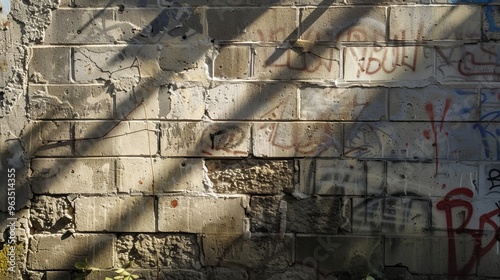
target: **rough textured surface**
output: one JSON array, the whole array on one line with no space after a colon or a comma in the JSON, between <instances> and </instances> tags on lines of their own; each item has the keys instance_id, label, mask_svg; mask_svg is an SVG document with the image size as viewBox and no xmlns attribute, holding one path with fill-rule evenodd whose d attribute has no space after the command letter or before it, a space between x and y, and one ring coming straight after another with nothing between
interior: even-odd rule
<instances>
[{"instance_id":1,"label":"rough textured surface","mask_svg":"<svg viewBox=\"0 0 500 280\"><path fill-rule=\"evenodd\" d=\"M215 192L220 193L237 193L260 194L277 194L284 190L290 190L292 186L292 165L290 161L275 161L253 160L227 160L223 161L213 160L209 160L204 163L207 165L208 176Z\"/></svg>"}]
</instances>

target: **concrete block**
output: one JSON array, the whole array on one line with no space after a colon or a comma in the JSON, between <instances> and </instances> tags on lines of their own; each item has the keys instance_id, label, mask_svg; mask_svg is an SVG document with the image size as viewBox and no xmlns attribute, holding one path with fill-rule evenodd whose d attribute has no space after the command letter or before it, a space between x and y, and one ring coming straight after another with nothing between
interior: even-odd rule
<instances>
[{"instance_id":1,"label":"concrete block","mask_svg":"<svg viewBox=\"0 0 500 280\"><path fill-rule=\"evenodd\" d=\"M196 235L180 234L138 234L136 235L122 235L118 240L116 247L120 253L118 261L125 264L133 259L136 266L142 269L201 269L200 258L200 250Z\"/></svg>"},{"instance_id":2,"label":"concrete block","mask_svg":"<svg viewBox=\"0 0 500 280\"><path fill-rule=\"evenodd\" d=\"M192 7L193 5L178 7L168 7L161 9L155 7L145 8L144 7L136 8L128 7L126 2L123 11L117 10L116 19L120 25L125 25L123 39L128 42L137 43L183 44L197 44L202 41L208 41L203 31L203 9L197 9ZM129 2L133 0L125 0Z\"/></svg>"},{"instance_id":3,"label":"concrete block","mask_svg":"<svg viewBox=\"0 0 500 280\"><path fill-rule=\"evenodd\" d=\"M387 168L385 162L379 161L366 161L367 171L367 195L382 195L386 193L387 178L386 173L387 175Z\"/></svg>"},{"instance_id":4,"label":"concrete block","mask_svg":"<svg viewBox=\"0 0 500 280\"><path fill-rule=\"evenodd\" d=\"M390 8L389 25L389 35L391 39L407 41L412 40L423 41L430 40L480 40L482 35L481 32L481 7L477 5L463 5L441 6L433 7L427 5L423 6L396 6Z\"/></svg>"},{"instance_id":5,"label":"concrete block","mask_svg":"<svg viewBox=\"0 0 500 280\"><path fill-rule=\"evenodd\" d=\"M175 6L189 5L194 6L206 6L210 7L229 6L260 6L258 7L267 6L292 5L293 1L291 0L171 0L160 0L160 5Z\"/></svg>"},{"instance_id":6,"label":"concrete block","mask_svg":"<svg viewBox=\"0 0 500 280\"><path fill-rule=\"evenodd\" d=\"M482 18L482 31L483 35L487 38L484 39L491 40L496 40L500 39L500 33L498 33L498 22L500 22L500 13L495 7L488 5L482 7L482 12L484 16Z\"/></svg>"},{"instance_id":7,"label":"concrete block","mask_svg":"<svg viewBox=\"0 0 500 280\"><path fill-rule=\"evenodd\" d=\"M463 164L453 162L433 163L401 162L388 162L387 181L387 193L390 195L414 195L426 197L443 197L451 190L462 187L466 187L471 188L473 183L478 181L478 166Z\"/></svg>"},{"instance_id":8,"label":"concrete block","mask_svg":"<svg viewBox=\"0 0 500 280\"><path fill-rule=\"evenodd\" d=\"M205 270L205 279L208 280L231 279L238 280L248 280L248 273L242 268L217 267L207 267Z\"/></svg>"},{"instance_id":9,"label":"concrete block","mask_svg":"<svg viewBox=\"0 0 500 280\"><path fill-rule=\"evenodd\" d=\"M100 7L115 8L117 6L124 5L125 8L132 7L138 7L155 6L158 4L156 0L117 0L112 2L112 3L108 0L71 0L74 3L69 6L77 8ZM60 5L67 4L66 2L70 2L70 0L63 0Z\"/></svg>"},{"instance_id":10,"label":"concrete block","mask_svg":"<svg viewBox=\"0 0 500 280\"><path fill-rule=\"evenodd\" d=\"M318 236L298 234L296 238L296 251L295 262L301 264L307 264L315 268L323 274L329 274L333 272L348 272L353 279L357 279L365 276L372 271L380 269L383 265L383 247L382 238L378 237L354 236L340 236L322 235Z\"/></svg>"},{"instance_id":11,"label":"concrete block","mask_svg":"<svg viewBox=\"0 0 500 280\"><path fill-rule=\"evenodd\" d=\"M497 54L500 50L500 44L483 43L481 44L468 44L449 47L440 47L436 48L436 76L438 81L447 82L457 81L480 82L496 82L500 81L500 66L497 62Z\"/></svg>"},{"instance_id":12,"label":"concrete block","mask_svg":"<svg viewBox=\"0 0 500 280\"><path fill-rule=\"evenodd\" d=\"M277 233L285 229L280 229L280 226L283 221L285 217L286 211L280 212L280 210L287 210L279 207L283 204L282 201L283 196L252 196L250 202L250 211L249 215L250 219L250 232L264 232Z\"/></svg>"},{"instance_id":13,"label":"concrete block","mask_svg":"<svg viewBox=\"0 0 500 280\"><path fill-rule=\"evenodd\" d=\"M387 90L382 88L340 88L308 87L300 90L300 119L309 120L378 120L387 118Z\"/></svg>"},{"instance_id":14,"label":"concrete block","mask_svg":"<svg viewBox=\"0 0 500 280\"><path fill-rule=\"evenodd\" d=\"M499 242L493 233L487 233L483 239L486 240L483 247L487 247L487 243L493 245L489 250L485 249L484 255L482 255L480 259L477 263L478 263L477 272L478 276L483 277L497 277L500 265Z\"/></svg>"},{"instance_id":15,"label":"concrete block","mask_svg":"<svg viewBox=\"0 0 500 280\"><path fill-rule=\"evenodd\" d=\"M159 64L159 52L156 46L148 45L126 45L128 46L106 47L82 47L74 48L73 61L74 66L73 73L73 78L76 82L85 83L93 83L97 81L105 81L112 80L116 91L129 91L142 79L157 77L161 71Z\"/></svg>"},{"instance_id":16,"label":"concrete block","mask_svg":"<svg viewBox=\"0 0 500 280\"><path fill-rule=\"evenodd\" d=\"M455 244L455 248L457 267L464 267L472 253L473 245L473 239L465 237L450 240L446 237L406 237L387 237L385 240L385 257L384 262L386 266L390 266L399 265L408 267L410 273L423 274L447 274L452 272L449 269L450 261L448 245L452 242ZM474 274L476 269L472 267L468 273Z\"/></svg>"},{"instance_id":17,"label":"concrete block","mask_svg":"<svg viewBox=\"0 0 500 280\"><path fill-rule=\"evenodd\" d=\"M232 84L224 83L226 84L220 84L208 91L206 109L209 117L215 120L242 119L246 120L291 119L296 119L297 115L297 90L295 86L287 84L277 84L273 83L259 84L250 83Z\"/></svg>"},{"instance_id":18,"label":"concrete block","mask_svg":"<svg viewBox=\"0 0 500 280\"><path fill-rule=\"evenodd\" d=\"M305 8L301 14L303 30L305 30L301 35L302 39L313 41L346 41L350 42L369 41L386 41L386 9L383 7L345 7L333 6L328 8L321 7Z\"/></svg>"},{"instance_id":19,"label":"concrete block","mask_svg":"<svg viewBox=\"0 0 500 280\"><path fill-rule=\"evenodd\" d=\"M432 203L430 199L415 197L389 197L387 198L352 198L353 205L352 224L352 232L362 234L368 233L375 234L394 234L417 235L422 235L426 233L431 229L432 223L432 214L431 216Z\"/></svg>"},{"instance_id":20,"label":"concrete block","mask_svg":"<svg viewBox=\"0 0 500 280\"><path fill-rule=\"evenodd\" d=\"M290 235L285 235L283 239L275 235L254 235L250 238L244 238L240 235L204 235L202 239L205 265L210 266L244 267L248 269L259 270L265 269L282 270L288 267L293 261L294 245L293 247L294 238Z\"/></svg>"},{"instance_id":21,"label":"concrete block","mask_svg":"<svg viewBox=\"0 0 500 280\"><path fill-rule=\"evenodd\" d=\"M113 261L114 248L113 244L115 239L114 235L108 234L74 234L68 238L63 238L64 235L56 234L50 235L35 235L30 239L30 243L27 266L32 270L73 270L75 262L84 262L87 258L90 265L94 267L105 268L112 268L114 264Z\"/></svg>"},{"instance_id":22,"label":"concrete block","mask_svg":"<svg viewBox=\"0 0 500 280\"><path fill-rule=\"evenodd\" d=\"M344 224L344 217L342 217L342 209L341 200L337 197L318 197L299 200L293 197L286 197L287 209L286 217L287 221L286 226L287 232L302 233L326 233L335 234L339 232L339 228Z\"/></svg>"},{"instance_id":23,"label":"concrete block","mask_svg":"<svg viewBox=\"0 0 500 280\"><path fill-rule=\"evenodd\" d=\"M236 123L181 122L161 122L161 156L211 156L234 157L243 157L248 155L250 136L250 124Z\"/></svg>"},{"instance_id":24,"label":"concrete block","mask_svg":"<svg viewBox=\"0 0 500 280\"><path fill-rule=\"evenodd\" d=\"M214 191L218 193L270 194L278 194L285 190L291 190L293 187L293 166L291 161L279 160L206 160L207 173Z\"/></svg>"},{"instance_id":25,"label":"concrete block","mask_svg":"<svg viewBox=\"0 0 500 280\"><path fill-rule=\"evenodd\" d=\"M253 152L256 157L314 157L318 156L323 157L336 157L340 156L342 148L342 125L338 123L308 123L277 122L273 123L258 123L254 124L253 135Z\"/></svg>"},{"instance_id":26,"label":"concrete block","mask_svg":"<svg viewBox=\"0 0 500 280\"><path fill-rule=\"evenodd\" d=\"M500 164L490 163L492 164L480 164L479 169L479 177L478 184L474 187L478 188L479 196L481 197L496 198L500 198Z\"/></svg>"},{"instance_id":27,"label":"concrete block","mask_svg":"<svg viewBox=\"0 0 500 280\"><path fill-rule=\"evenodd\" d=\"M300 264L296 264L291 266L286 269L281 271L277 271L272 269L261 271L263 270L250 271L249 276L250 280L264 279L271 280L278 280L299 279L303 280L310 279L329 279L336 280L337 278L332 275L324 274L308 264L304 265Z\"/></svg>"},{"instance_id":28,"label":"concrete block","mask_svg":"<svg viewBox=\"0 0 500 280\"><path fill-rule=\"evenodd\" d=\"M74 209L69 200L63 197L40 196L36 196L32 202L30 210L30 222L33 232L40 232L44 231L55 232L64 232L74 227L74 217L73 219Z\"/></svg>"},{"instance_id":29,"label":"concrete block","mask_svg":"<svg viewBox=\"0 0 500 280\"><path fill-rule=\"evenodd\" d=\"M73 123L60 121L39 121L31 123L27 128L27 131L31 131L26 136L30 154L38 156L67 156L72 154L72 142L73 138L71 134L71 131L73 127Z\"/></svg>"},{"instance_id":30,"label":"concrete block","mask_svg":"<svg viewBox=\"0 0 500 280\"><path fill-rule=\"evenodd\" d=\"M111 43L122 40L123 33L122 29L126 26L120 26L114 19L114 13L112 9L57 9L52 12L52 20L45 33L45 37L44 42L50 44L96 44Z\"/></svg>"},{"instance_id":31,"label":"concrete block","mask_svg":"<svg viewBox=\"0 0 500 280\"><path fill-rule=\"evenodd\" d=\"M158 223L159 231L166 232L182 232L205 233L230 234L241 234L244 230L245 209L248 205L248 197L226 197L222 198L210 197L198 197L182 196L178 196L163 196L159 198L158 205Z\"/></svg>"},{"instance_id":32,"label":"concrete block","mask_svg":"<svg viewBox=\"0 0 500 280\"><path fill-rule=\"evenodd\" d=\"M315 193L322 195L366 195L367 191L367 174L366 165L364 161L350 160L324 159L316 159L315 186Z\"/></svg>"},{"instance_id":33,"label":"concrete block","mask_svg":"<svg viewBox=\"0 0 500 280\"><path fill-rule=\"evenodd\" d=\"M70 49L66 47L51 47L49 48L31 48L31 59L28 66L28 74L31 83L70 83Z\"/></svg>"},{"instance_id":34,"label":"concrete block","mask_svg":"<svg viewBox=\"0 0 500 280\"><path fill-rule=\"evenodd\" d=\"M104 159L76 158L66 159L62 158L56 159L34 158L31 162L32 175L31 176L33 192L39 194L68 194L72 193L87 194L107 193L115 191L115 162L111 159Z\"/></svg>"},{"instance_id":35,"label":"concrete block","mask_svg":"<svg viewBox=\"0 0 500 280\"><path fill-rule=\"evenodd\" d=\"M402 122L395 123L379 122L377 123L353 123L345 126L345 153L346 157L406 159L443 159L456 160L460 159L471 160L476 160L496 158L495 153L496 148L493 142L497 138L490 134L481 134L486 131L494 131L496 125L492 123L473 124L469 123L452 123L422 122L418 123ZM481 143L479 150L477 143Z\"/></svg>"},{"instance_id":36,"label":"concrete block","mask_svg":"<svg viewBox=\"0 0 500 280\"><path fill-rule=\"evenodd\" d=\"M495 89L482 89L480 95L481 95L480 116L480 121L495 121L499 117L498 110L500 103L500 91Z\"/></svg>"},{"instance_id":37,"label":"concrete block","mask_svg":"<svg viewBox=\"0 0 500 280\"><path fill-rule=\"evenodd\" d=\"M172 45L174 46L162 47L159 53L159 64L161 69L165 71L176 72L185 76L187 74L192 72L191 77L195 74L201 76L206 74L207 70L206 64L208 59L211 58L212 52L212 47L204 45L180 46ZM240 59L239 55L242 54L237 52L235 57Z\"/></svg>"},{"instance_id":38,"label":"concrete block","mask_svg":"<svg viewBox=\"0 0 500 280\"><path fill-rule=\"evenodd\" d=\"M45 274L46 280L58 280L71 279L71 273L68 271L47 271Z\"/></svg>"},{"instance_id":39,"label":"concrete block","mask_svg":"<svg viewBox=\"0 0 500 280\"><path fill-rule=\"evenodd\" d=\"M105 156L118 155L122 156L139 155L155 155L158 151L158 143L156 130L158 123L152 122L116 121L100 121L98 122L79 122L75 124L75 154L82 156ZM143 143L143 145L137 145L137 143Z\"/></svg>"},{"instance_id":40,"label":"concrete block","mask_svg":"<svg viewBox=\"0 0 500 280\"><path fill-rule=\"evenodd\" d=\"M78 231L106 231L129 232L155 232L155 216L154 197L116 196L114 197L80 197L75 200L75 223Z\"/></svg>"},{"instance_id":41,"label":"concrete block","mask_svg":"<svg viewBox=\"0 0 500 280\"><path fill-rule=\"evenodd\" d=\"M297 13L296 9L290 7L284 8L248 8L215 8L207 10L208 35L211 39L219 41L253 41L276 42L287 40L297 39ZM226 23L231 22L231 24Z\"/></svg>"},{"instance_id":42,"label":"concrete block","mask_svg":"<svg viewBox=\"0 0 500 280\"><path fill-rule=\"evenodd\" d=\"M288 48L266 47L255 47L254 78L261 80L329 80L327 81L337 80L340 76L340 54L338 49L321 45L317 45L308 50L297 48Z\"/></svg>"},{"instance_id":43,"label":"concrete block","mask_svg":"<svg viewBox=\"0 0 500 280\"><path fill-rule=\"evenodd\" d=\"M315 190L315 177L316 167L315 169L316 160L307 158L308 159L299 159L299 164L298 162L299 168L299 183L297 187L296 185L296 190L299 194L310 195L314 194Z\"/></svg>"},{"instance_id":44,"label":"concrete block","mask_svg":"<svg viewBox=\"0 0 500 280\"><path fill-rule=\"evenodd\" d=\"M35 119L110 119L114 117L113 98L106 87L100 86L79 86L57 85L41 85L31 84L28 89L30 102L29 111L31 117Z\"/></svg>"},{"instance_id":45,"label":"concrete block","mask_svg":"<svg viewBox=\"0 0 500 280\"><path fill-rule=\"evenodd\" d=\"M432 116L435 121L475 121L479 120L479 101L477 91L473 89L447 88L432 86L417 89L399 88L392 88L389 90L390 102L390 120L407 121L413 120L418 121L422 121L429 120Z\"/></svg>"},{"instance_id":46,"label":"concrete block","mask_svg":"<svg viewBox=\"0 0 500 280\"><path fill-rule=\"evenodd\" d=\"M117 185L119 193L120 192L153 194L153 182L154 184L154 193L185 192L204 192L202 177L203 163L201 159L185 159L163 158L119 158L117 161Z\"/></svg>"},{"instance_id":47,"label":"concrete block","mask_svg":"<svg viewBox=\"0 0 500 280\"><path fill-rule=\"evenodd\" d=\"M344 81L408 81L423 80L432 77L434 62L433 55L433 51L429 48L417 46L407 46L399 47L388 46L384 47L346 47L344 50Z\"/></svg>"},{"instance_id":48,"label":"concrete block","mask_svg":"<svg viewBox=\"0 0 500 280\"><path fill-rule=\"evenodd\" d=\"M172 280L183 279L204 280L204 276L202 272L191 270L160 270L158 273L159 276L158 279Z\"/></svg>"},{"instance_id":49,"label":"concrete block","mask_svg":"<svg viewBox=\"0 0 500 280\"><path fill-rule=\"evenodd\" d=\"M250 77L250 47L236 47L222 46L214 60L213 71L213 78L232 79L244 79Z\"/></svg>"}]
</instances>

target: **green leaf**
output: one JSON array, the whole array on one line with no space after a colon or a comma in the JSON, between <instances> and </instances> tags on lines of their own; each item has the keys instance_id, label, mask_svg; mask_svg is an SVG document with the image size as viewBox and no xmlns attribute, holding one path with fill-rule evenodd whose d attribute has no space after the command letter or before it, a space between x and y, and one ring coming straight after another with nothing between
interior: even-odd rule
<instances>
[{"instance_id":1,"label":"green leaf","mask_svg":"<svg viewBox=\"0 0 500 280\"><path fill-rule=\"evenodd\" d=\"M75 268L82 270L86 270L87 264L83 262L76 262L74 265Z\"/></svg>"},{"instance_id":2,"label":"green leaf","mask_svg":"<svg viewBox=\"0 0 500 280\"><path fill-rule=\"evenodd\" d=\"M109 277L105 277L105 280L113 280L113 279Z\"/></svg>"},{"instance_id":3,"label":"green leaf","mask_svg":"<svg viewBox=\"0 0 500 280\"><path fill-rule=\"evenodd\" d=\"M116 270L115 269L115 273L121 274L122 273L125 271L125 268L121 268Z\"/></svg>"},{"instance_id":4,"label":"green leaf","mask_svg":"<svg viewBox=\"0 0 500 280\"><path fill-rule=\"evenodd\" d=\"M137 275L131 275L132 278L137 279L140 277Z\"/></svg>"}]
</instances>

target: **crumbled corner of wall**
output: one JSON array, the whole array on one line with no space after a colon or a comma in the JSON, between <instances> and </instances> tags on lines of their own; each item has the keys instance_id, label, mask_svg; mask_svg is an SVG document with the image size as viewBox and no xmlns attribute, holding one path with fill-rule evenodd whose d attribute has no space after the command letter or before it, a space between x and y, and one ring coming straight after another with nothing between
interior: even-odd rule
<instances>
[{"instance_id":1,"label":"crumbled corner of wall","mask_svg":"<svg viewBox=\"0 0 500 280\"><path fill-rule=\"evenodd\" d=\"M26 44L32 42L38 43L43 42L45 31L51 21L51 11L58 8L59 4L59 0L33 0L29 1L27 6L22 0L13 0L11 13L13 18L24 26L22 38L22 42Z\"/></svg>"}]
</instances>

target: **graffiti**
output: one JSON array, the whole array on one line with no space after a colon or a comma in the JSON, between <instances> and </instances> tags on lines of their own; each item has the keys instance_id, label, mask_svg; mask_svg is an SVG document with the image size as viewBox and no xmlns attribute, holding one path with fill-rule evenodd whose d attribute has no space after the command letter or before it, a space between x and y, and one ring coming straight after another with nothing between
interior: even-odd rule
<instances>
[{"instance_id":1,"label":"graffiti","mask_svg":"<svg viewBox=\"0 0 500 280\"><path fill-rule=\"evenodd\" d=\"M493 159L500 159L500 128L494 123L489 122L497 122L500 118L500 110L498 110L498 103L500 99L500 93L492 92L491 91L489 95L485 92L481 92L481 106L482 110L487 111L481 117L479 122L473 125L473 129L477 129L480 134L483 147L484 154L486 158Z\"/></svg>"},{"instance_id":2,"label":"graffiti","mask_svg":"<svg viewBox=\"0 0 500 280\"><path fill-rule=\"evenodd\" d=\"M439 128L439 132L437 129L435 117L434 106L431 102L426 102L426 110L428 115L431 122L431 126L433 137L433 142L434 140L433 146L435 150L435 158L436 168L435 173L438 174L439 158L438 133L442 133L444 121L447 113L451 105L451 99L447 98L446 101L441 118ZM429 130L424 130L424 137L430 141L431 137ZM448 132L445 132L446 137L448 136Z\"/></svg>"},{"instance_id":3,"label":"graffiti","mask_svg":"<svg viewBox=\"0 0 500 280\"><path fill-rule=\"evenodd\" d=\"M469 273L479 259L492 249L500 235L500 228L492 218L500 215L500 209L498 207L491 211L481 215L478 220L478 229L473 229L469 228L472 222L474 208L471 201L474 196L473 190L466 188L458 188L451 191L440 201L436 205L437 209L445 212L447 229L449 262L448 267L450 275L463 275ZM471 256L467 262L462 267L458 267L456 239L460 234L468 234L474 239L474 248ZM452 210L456 208L461 210L466 209L464 222L458 227L454 227L454 219L456 213ZM485 229L494 230L496 236L488 240L483 240Z\"/></svg>"},{"instance_id":4,"label":"graffiti","mask_svg":"<svg viewBox=\"0 0 500 280\"><path fill-rule=\"evenodd\" d=\"M498 190L500 187L500 170L498 169L492 168L494 169L489 170L487 179L491 184L489 187L489 193L488 191L487 195L494 193L496 193L500 194L500 190Z\"/></svg>"},{"instance_id":5,"label":"graffiti","mask_svg":"<svg viewBox=\"0 0 500 280\"><path fill-rule=\"evenodd\" d=\"M244 130L237 125L211 125L204 130L202 136L202 140L204 144L202 151L203 154L209 155L213 155L213 152L222 151L236 155L246 155L248 151L238 150L236 149L246 140L246 136Z\"/></svg>"},{"instance_id":6,"label":"graffiti","mask_svg":"<svg viewBox=\"0 0 500 280\"><path fill-rule=\"evenodd\" d=\"M457 48L435 48L438 55L443 61L445 63L437 68L439 69L447 66L456 67L456 71L463 77L477 78L480 77L492 79L498 79L500 76L500 60L498 47L495 45L477 44L479 45L467 45ZM440 71L447 74L452 70L450 69L441 69Z\"/></svg>"},{"instance_id":7,"label":"graffiti","mask_svg":"<svg viewBox=\"0 0 500 280\"><path fill-rule=\"evenodd\" d=\"M430 228L431 222L430 215L422 213L430 213L431 203L430 199L421 198L415 193L406 192L405 196L398 196L402 194L397 193L398 197L379 198L372 198L362 199L361 203L353 207L353 229L366 232L386 232L390 233L401 232L421 232Z\"/></svg>"}]
</instances>

